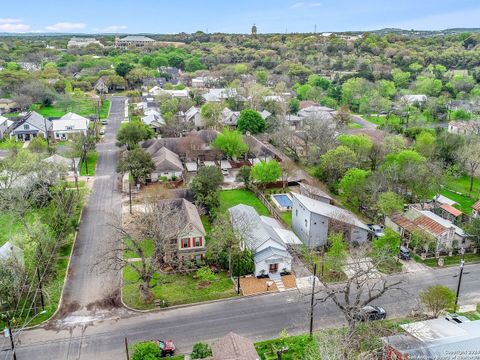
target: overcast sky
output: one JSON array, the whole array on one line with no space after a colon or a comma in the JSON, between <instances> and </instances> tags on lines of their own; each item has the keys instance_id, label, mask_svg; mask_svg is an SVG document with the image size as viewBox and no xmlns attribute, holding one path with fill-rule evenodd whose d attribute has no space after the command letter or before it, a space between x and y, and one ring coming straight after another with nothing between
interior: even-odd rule
<instances>
[{"instance_id":1,"label":"overcast sky","mask_svg":"<svg viewBox=\"0 0 480 360\"><path fill-rule=\"evenodd\" d=\"M317 32L344 31L357 30L361 31L392 27L407 29L434 30L457 27L480 27L480 0L323 0L305 1L283 0L88 0L24 0L20 2L2 0L0 7L0 32L58 32L91 33L105 32L116 33L173 33L184 32L191 33L196 31L248 33L253 23L257 25L259 33L284 32L313 32L316 24Z\"/></svg>"}]
</instances>

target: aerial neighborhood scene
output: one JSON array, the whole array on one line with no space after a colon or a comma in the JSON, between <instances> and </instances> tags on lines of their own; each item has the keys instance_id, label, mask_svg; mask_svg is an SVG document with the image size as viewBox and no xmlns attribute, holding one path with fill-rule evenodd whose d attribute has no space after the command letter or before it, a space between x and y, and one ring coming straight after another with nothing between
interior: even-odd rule
<instances>
[{"instance_id":1,"label":"aerial neighborhood scene","mask_svg":"<svg viewBox=\"0 0 480 360\"><path fill-rule=\"evenodd\" d=\"M110 359L311 360L467 360L480 359L480 26L480 2L471 0L381 2L266 0L184 2L85 0L74 8L53 0L26 2L0 5L0 324L2 332L0 360Z\"/></svg>"}]
</instances>

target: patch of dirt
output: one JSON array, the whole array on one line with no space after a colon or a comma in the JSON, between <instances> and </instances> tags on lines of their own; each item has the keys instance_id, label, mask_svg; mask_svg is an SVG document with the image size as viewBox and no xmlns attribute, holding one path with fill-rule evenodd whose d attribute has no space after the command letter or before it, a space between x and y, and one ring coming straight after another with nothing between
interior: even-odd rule
<instances>
[{"instance_id":1,"label":"patch of dirt","mask_svg":"<svg viewBox=\"0 0 480 360\"><path fill-rule=\"evenodd\" d=\"M199 289L206 288L210 286L211 285L211 281L199 281L196 286Z\"/></svg>"},{"instance_id":2,"label":"patch of dirt","mask_svg":"<svg viewBox=\"0 0 480 360\"><path fill-rule=\"evenodd\" d=\"M87 310L90 311L104 309L109 310L122 307L121 299L119 290L117 290L112 293L106 296L102 299L95 302L91 303L86 306Z\"/></svg>"}]
</instances>

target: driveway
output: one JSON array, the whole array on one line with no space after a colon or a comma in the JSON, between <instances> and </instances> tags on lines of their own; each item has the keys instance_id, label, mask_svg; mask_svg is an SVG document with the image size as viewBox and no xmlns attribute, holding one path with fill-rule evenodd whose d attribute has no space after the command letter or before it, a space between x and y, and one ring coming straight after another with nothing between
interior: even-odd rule
<instances>
[{"instance_id":1,"label":"driveway","mask_svg":"<svg viewBox=\"0 0 480 360\"><path fill-rule=\"evenodd\" d=\"M351 115L351 121L357 124L362 126L363 128L373 130L377 128L377 125L366 120L361 117L362 116L356 115Z\"/></svg>"},{"instance_id":2,"label":"driveway","mask_svg":"<svg viewBox=\"0 0 480 360\"><path fill-rule=\"evenodd\" d=\"M96 264L99 260L100 255L110 251L114 244L111 240L113 232L110 224L119 223L121 214L121 196L119 192L116 171L116 166L119 155L119 150L115 145L115 137L121 122L124 118L125 104L126 98L112 97L111 102L110 118L103 141L97 144L97 150L99 154L94 183L83 212L77 238L75 244L66 282L59 317L68 316L69 321L74 321L75 316L85 316L109 306L118 299L120 284L120 271L100 271Z\"/></svg>"}]
</instances>

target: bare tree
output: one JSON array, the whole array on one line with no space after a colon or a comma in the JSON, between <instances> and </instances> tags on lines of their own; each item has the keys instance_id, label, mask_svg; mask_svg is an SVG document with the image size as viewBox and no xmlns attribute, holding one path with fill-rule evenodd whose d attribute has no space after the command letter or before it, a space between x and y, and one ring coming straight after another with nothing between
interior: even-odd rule
<instances>
[{"instance_id":1,"label":"bare tree","mask_svg":"<svg viewBox=\"0 0 480 360\"><path fill-rule=\"evenodd\" d=\"M158 201L152 199L144 205L136 205L132 216L128 216L122 226L112 225L116 230L116 236L112 240L117 246L114 250L102 255L96 265L101 267L100 270L120 270L124 268L128 268L134 271L140 280L139 289L145 302L150 302L153 297L151 289L157 285L153 280L154 274L167 265L177 265L177 258L178 240L186 231L186 219L184 219L180 208L182 200L170 200ZM146 249L150 248L144 245L153 240L153 249L151 253ZM139 259L135 262L130 258L126 257L125 252ZM120 243L116 237L120 237Z\"/></svg>"},{"instance_id":2,"label":"bare tree","mask_svg":"<svg viewBox=\"0 0 480 360\"><path fill-rule=\"evenodd\" d=\"M303 131L299 134L304 143L305 153L308 157L309 163L316 163L321 155L336 146L336 134L339 129L338 124L331 119L325 117L327 116L318 114L314 116L308 117L304 120Z\"/></svg>"},{"instance_id":3,"label":"bare tree","mask_svg":"<svg viewBox=\"0 0 480 360\"><path fill-rule=\"evenodd\" d=\"M348 328L345 340L345 349L349 348L346 343L352 341L358 324L362 319L362 308L367 305L378 299L386 293L395 289L399 289L402 279L390 279L378 272L377 267L382 260L380 256L373 259L367 259L368 246L351 249L349 261L345 266L348 267L348 278L345 283L338 285L332 285L325 283L317 290L315 298L315 305L329 301L332 301L343 314L348 325ZM348 354L347 349L344 354Z\"/></svg>"},{"instance_id":4,"label":"bare tree","mask_svg":"<svg viewBox=\"0 0 480 360\"><path fill-rule=\"evenodd\" d=\"M474 182L474 178L480 168L480 141L471 139L466 145L460 149L458 153L458 157L460 161L464 166L468 172L470 177L470 186L469 191L472 192Z\"/></svg>"},{"instance_id":5,"label":"bare tree","mask_svg":"<svg viewBox=\"0 0 480 360\"><path fill-rule=\"evenodd\" d=\"M272 139L274 143L296 162L299 162L302 156L302 150L301 152L302 144L302 139L296 135L296 131L286 126L279 129L272 135Z\"/></svg>"}]
</instances>

